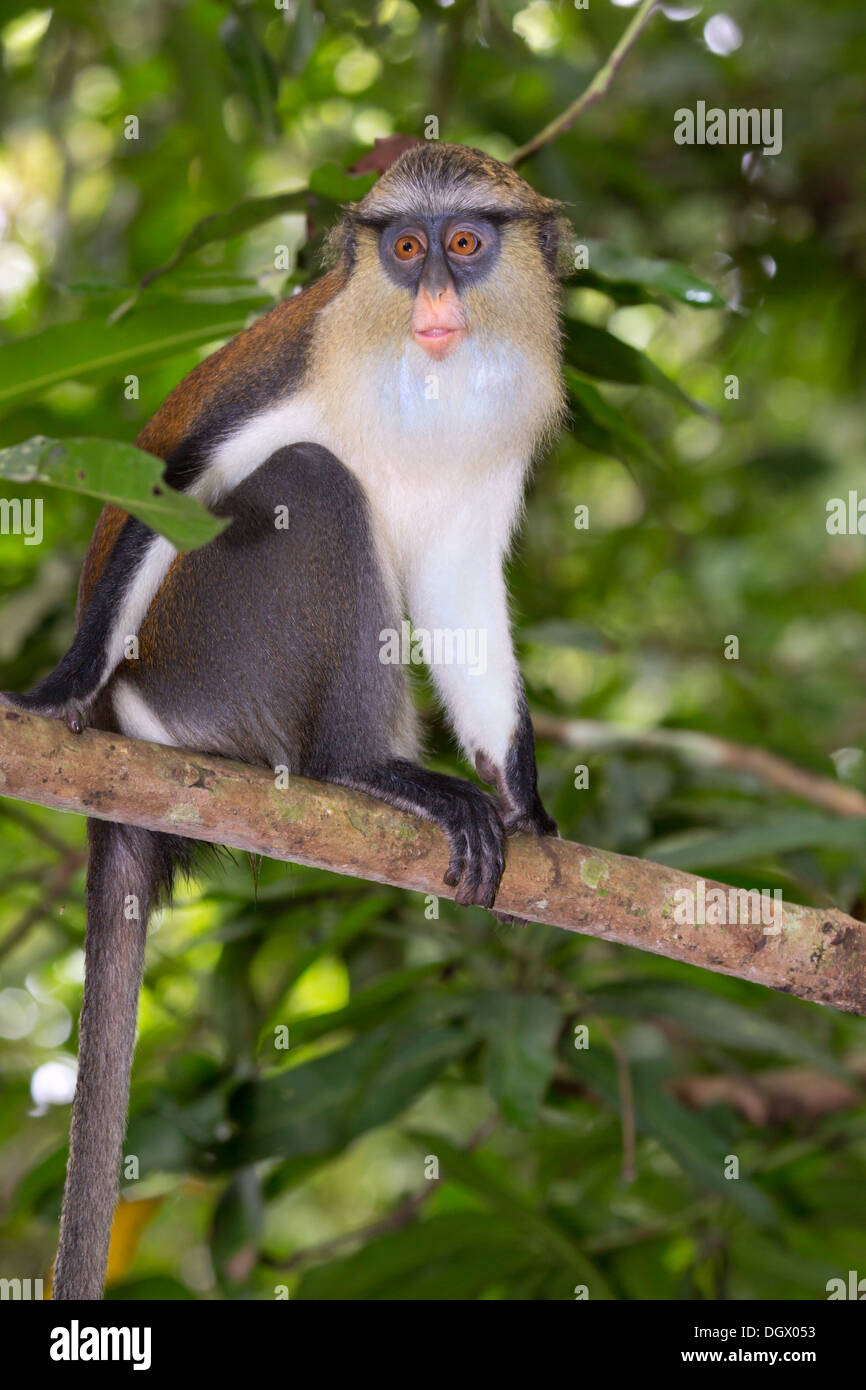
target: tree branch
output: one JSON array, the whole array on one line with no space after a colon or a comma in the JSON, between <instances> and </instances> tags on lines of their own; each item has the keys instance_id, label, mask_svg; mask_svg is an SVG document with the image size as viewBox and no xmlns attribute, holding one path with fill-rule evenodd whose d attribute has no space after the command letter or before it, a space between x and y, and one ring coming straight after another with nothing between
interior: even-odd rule
<instances>
[{"instance_id":1,"label":"tree branch","mask_svg":"<svg viewBox=\"0 0 866 1390\"><path fill-rule=\"evenodd\" d=\"M125 822L439 896L454 896L442 881L448 862L446 842L440 831L362 794L295 777L280 791L270 770L92 730L76 737L63 723L32 716L6 705L0 708L0 794L107 820ZM507 869L496 904L501 911L688 962L851 1012L866 1013L866 926L838 910L785 905L778 926L768 931L760 924L678 926L673 916L678 890L694 896L700 881L688 874L656 864L558 840L518 836L510 841Z\"/></svg>"},{"instance_id":2,"label":"tree branch","mask_svg":"<svg viewBox=\"0 0 866 1390\"><path fill-rule=\"evenodd\" d=\"M512 167L516 167L571 127L587 107L604 96L607 92L616 73L656 7L657 0L644 0L605 63L598 71L582 94L526 144L513 152L508 161Z\"/></svg>"},{"instance_id":3,"label":"tree branch","mask_svg":"<svg viewBox=\"0 0 866 1390\"><path fill-rule=\"evenodd\" d=\"M536 712L533 716L533 725L537 735L586 752L628 748L665 753L702 766L745 774L766 785L842 816L866 817L866 796L856 788L808 771L760 747L742 745L692 730L664 728L632 730L601 721L577 719L571 721Z\"/></svg>"},{"instance_id":4,"label":"tree branch","mask_svg":"<svg viewBox=\"0 0 866 1390\"><path fill-rule=\"evenodd\" d=\"M678 1097L693 1108L726 1105L740 1112L749 1123L763 1127L773 1124L813 1123L837 1112L863 1105L866 1080L866 1062L862 1057L846 1058L846 1069L859 1080L859 1085L850 1084L822 1070L800 1066L777 1067L741 1075L700 1074L681 1077L673 1081L672 1088Z\"/></svg>"}]
</instances>

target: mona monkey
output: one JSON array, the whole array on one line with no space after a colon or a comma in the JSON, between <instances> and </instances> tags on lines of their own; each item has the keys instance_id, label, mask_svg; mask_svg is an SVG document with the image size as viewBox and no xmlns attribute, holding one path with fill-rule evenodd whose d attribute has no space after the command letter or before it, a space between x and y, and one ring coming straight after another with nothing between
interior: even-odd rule
<instances>
[{"instance_id":1,"label":"mona monkey","mask_svg":"<svg viewBox=\"0 0 866 1390\"><path fill-rule=\"evenodd\" d=\"M160 743L188 747L358 789L441 827L451 848L446 880L459 903L492 906L504 869L506 834L557 834L538 796L532 729L511 640L503 567L532 460L563 419L558 264L565 224L556 203L536 193L514 170L479 151L431 142L405 151L358 204L350 205L329 240L329 270L197 366L176 388L137 438L139 446L164 460L166 484L195 496L232 524L208 545L187 554L114 505L103 509L83 566L74 642L55 670L15 704L28 710ZM101 1297L124 1135L148 913L189 860L191 846L180 837L91 819L87 896L86 980L79 1032L79 1064L53 1298L96 1299ZM405 671L381 658L384 632L398 630L407 610L417 630L485 633L488 659L483 673L455 664L432 665L432 678L463 751L496 798L469 781L422 768L415 717ZM139 918L131 923L123 911L130 894L138 898ZM125 643L138 636L138 659L125 659Z\"/></svg>"}]
</instances>

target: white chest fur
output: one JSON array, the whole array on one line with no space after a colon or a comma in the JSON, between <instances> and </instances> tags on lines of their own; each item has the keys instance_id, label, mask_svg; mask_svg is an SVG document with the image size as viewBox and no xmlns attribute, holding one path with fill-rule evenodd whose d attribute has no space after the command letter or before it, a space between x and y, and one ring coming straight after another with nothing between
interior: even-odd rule
<instances>
[{"instance_id":1,"label":"white chest fur","mask_svg":"<svg viewBox=\"0 0 866 1390\"><path fill-rule=\"evenodd\" d=\"M487 537L480 549L489 555L492 541L501 556L505 551L519 506L525 473L549 403L532 395L528 367L516 353L473 354L467 343L443 363L434 362L412 342L397 356L356 363L341 392L326 399L314 385L253 418L218 446L194 490L208 503L229 491L281 446L306 441L326 446L357 476L367 495L375 517L377 533L402 584L415 554L459 518L470 556L477 526Z\"/></svg>"}]
</instances>

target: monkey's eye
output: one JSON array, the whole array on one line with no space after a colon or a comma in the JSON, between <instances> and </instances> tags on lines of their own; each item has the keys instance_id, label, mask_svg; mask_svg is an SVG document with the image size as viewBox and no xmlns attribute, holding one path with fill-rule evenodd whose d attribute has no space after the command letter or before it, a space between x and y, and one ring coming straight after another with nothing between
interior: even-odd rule
<instances>
[{"instance_id":1,"label":"monkey's eye","mask_svg":"<svg viewBox=\"0 0 866 1390\"><path fill-rule=\"evenodd\" d=\"M394 245L394 253L398 259L405 262L414 258L424 250L421 240L413 234L404 234L397 239Z\"/></svg>"},{"instance_id":2,"label":"monkey's eye","mask_svg":"<svg viewBox=\"0 0 866 1390\"><path fill-rule=\"evenodd\" d=\"M481 243L480 238L473 232L467 229L462 229L455 232L450 239L448 245L448 251L455 255L466 256L474 254L480 247Z\"/></svg>"}]
</instances>

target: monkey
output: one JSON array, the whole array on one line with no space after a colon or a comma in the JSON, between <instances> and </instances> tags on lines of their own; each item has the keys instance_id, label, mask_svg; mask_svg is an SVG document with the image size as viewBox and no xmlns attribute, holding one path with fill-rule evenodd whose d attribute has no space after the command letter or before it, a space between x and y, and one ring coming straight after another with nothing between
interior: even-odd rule
<instances>
[{"instance_id":1,"label":"monkey","mask_svg":"<svg viewBox=\"0 0 866 1390\"><path fill-rule=\"evenodd\" d=\"M560 312L564 218L559 203L538 193L512 168L475 149L432 141L405 150L358 203L347 205L327 241L325 272L200 363L173 391L139 435L138 446L163 460L165 484L197 498L230 524L210 543L186 553L113 504L103 508L82 568L72 645L54 670L14 703L33 712L163 744L187 747L353 788L438 825L449 843L448 884L458 903L492 907L504 868L506 837L518 831L552 837L559 832L538 794L533 732L513 647L503 566L517 525L529 469L564 421ZM79 1066L53 1290L57 1300L101 1298L124 1137L148 915L189 865L192 846L181 837L94 819L89 821L85 988L79 1030ZM429 671L459 746L483 784L425 769L407 671L383 655L383 634L399 630L407 612L416 631L485 634L486 669L443 660ZM131 894L139 907L136 921L123 914ZM130 635L137 636L137 658L126 655Z\"/></svg>"}]
</instances>

